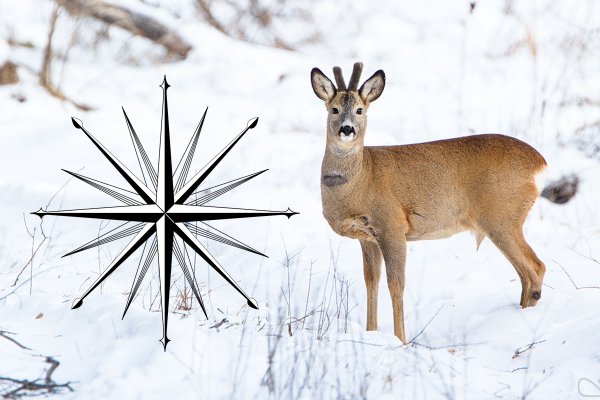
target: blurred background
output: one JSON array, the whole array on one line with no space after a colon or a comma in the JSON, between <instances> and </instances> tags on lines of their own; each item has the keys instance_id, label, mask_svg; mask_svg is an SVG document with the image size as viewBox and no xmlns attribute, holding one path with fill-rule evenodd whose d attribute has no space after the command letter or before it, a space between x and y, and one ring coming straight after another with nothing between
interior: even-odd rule
<instances>
[{"instance_id":1,"label":"blurred background","mask_svg":"<svg viewBox=\"0 0 600 400\"><path fill-rule=\"evenodd\" d=\"M37 395L76 398L277 398L571 398L597 393L600 365L599 301L600 273L598 197L600 193L600 4L595 0L392 1L308 0L0 0L0 373L0 396L15 398ZM363 79L382 68L387 76L385 92L370 108L366 145L404 144L481 133L504 133L526 141L538 149L548 161L547 185L558 182L571 200L560 206L540 198L526 223L526 236L548 269L543 299L535 309L518 310L520 285L512 267L488 241L475 253L474 239L467 233L442 241L412 243L409 247L405 308L408 346L394 338L387 285L381 282L378 332L364 332L366 309L359 243L337 236L322 218L319 179L325 140L326 109L310 88L309 71L317 66L332 78L331 67L340 65L348 79L354 61L365 63ZM82 308L71 312L70 304L110 262L126 240L63 259L61 255L116 226L112 223L48 218L43 222L28 213L40 209L96 207L120 204L63 173L61 167L119 185L126 185L69 118L76 117L135 173L139 172L120 106L126 110L152 161L157 160L161 113L161 82L165 74L170 84L169 100L174 159L178 160L207 106L208 112L191 172L197 171L256 116L260 121L211 175L206 188L268 167L270 171L215 201L213 205L300 211L296 217L219 222L215 226L269 255L266 260L203 238L208 248L261 306L260 311L248 310L243 299L201 261L193 262L210 318L206 321L177 267L173 269L171 343L166 354L161 348L157 269L153 266L125 320L120 317L141 253L120 268Z\"/></svg>"}]
</instances>

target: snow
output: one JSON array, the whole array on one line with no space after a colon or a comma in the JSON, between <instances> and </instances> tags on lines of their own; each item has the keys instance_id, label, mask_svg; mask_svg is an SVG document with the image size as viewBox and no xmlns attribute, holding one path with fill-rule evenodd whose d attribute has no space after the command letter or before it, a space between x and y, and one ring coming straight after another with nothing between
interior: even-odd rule
<instances>
[{"instance_id":1,"label":"snow","mask_svg":"<svg viewBox=\"0 0 600 400\"><path fill-rule=\"evenodd\" d=\"M134 398L147 399L181 398L240 399L269 398L461 398L580 398L582 393L600 395L595 383L600 379L600 269L599 158L579 140L597 135L598 107L581 99L599 100L600 5L594 1L478 2L472 14L467 2L452 4L439 0L406 4L389 0L377 4L325 0L314 5L309 23L275 21L289 42L301 42L314 28L322 39L291 52L256 43L235 40L203 23L191 1L117 1L175 28L195 48L184 62L156 63L162 52L146 40L113 28L101 40L102 24L60 15L55 42L56 51L65 52L77 31L80 35L65 59L55 61L54 77L67 97L95 108L87 113L52 97L37 84L52 3L33 0L0 3L0 60L7 57L20 64L21 83L0 87L0 210L0 330L31 350L27 350L0 336L0 376L22 379L44 378L47 355L61 362L52 377L58 383L70 382L74 391L49 396L76 399ZM478 250L468 232L443 240L409 243L406 272L405 323L410 344L404 346L393 334L391 306L384 278L379 289L379 331L366 333L366 296L358 242L335 235L322 216L319 177L325 141L326 112L310 87L309 72L316 65L332 78L331 67L340 64L348 80L353 61L364 62L363 80L382 68L387 75L385 92L369 109L366 145L400 144L497 131L514 136L535 146L548 162L547 180L574 173L582 178L578 194L565 206L537 200L525 225L525 236L547 268L541 300L535 308L519 309L520 284L513 267L487 239ZM195 269L209 317L207 321L194 299L191 310L176 309L185 279L175 265L167 352L162 350L157 271L154 264L125 319L120 318L139 258L137 252L76 310L69 308L126 242L122 241L65 258L60 256L115 224L46 217L42 225L47 238L17 281L17 276L41 242L39 218L28 214L51 201L50 208L97 207L119 203L61 172L62 168L121 185L126 185L80 131L74 129L69 118L76 117L134 172L139 173L120 107L124 107L153 162L158 154L162 75L168 78L171 129L175 159L182 153L205 108L209 108L191 172L199 169L256 116L259 125L247 134L216 169L203 188L265 169L269 171L214 201L212 205L299 211L297 217L222 221L214 226L270 256L263 258L208 241L202 242L260 306L259 310L250 309L243 298L199 260ZM8 47L9 37L35 47ZM25 103L14 101L13 94L24 95Z\"/></svg>"},{"instance_id":2,"label":"snow","mask_svg":"<svg viewBox=\"0 0 600 400\"><path fill-rule=\"evenodd\" d=\"M10 48L8 44L4 40L0 40L0 65L3 65L6 61L10 52Z\"/></svg>"}]
</instances>

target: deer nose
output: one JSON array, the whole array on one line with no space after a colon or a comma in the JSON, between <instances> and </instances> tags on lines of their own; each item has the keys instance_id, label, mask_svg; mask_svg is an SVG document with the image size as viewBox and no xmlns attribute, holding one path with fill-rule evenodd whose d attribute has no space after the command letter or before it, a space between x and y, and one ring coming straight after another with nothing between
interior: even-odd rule
<instances>
[{"instance_id":1,"label":"deer nose","mask_svg":"<svg viewBox=\"0 0 600 400\"><path fill-rule=\"evenodd\" d=\"M341 135L350 136L350 135L355 133L355 130L353 126L349 125L342 125L344 126L340 127L339 134Z\"/></svg>"}]
</instances>

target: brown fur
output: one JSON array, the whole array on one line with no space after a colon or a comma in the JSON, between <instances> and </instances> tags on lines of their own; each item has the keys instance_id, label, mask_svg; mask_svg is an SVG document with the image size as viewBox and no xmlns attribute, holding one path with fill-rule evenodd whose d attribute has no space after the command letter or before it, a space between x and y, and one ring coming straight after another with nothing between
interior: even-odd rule
<instances>
[{"instance_id":1,"label":"brown fur","mask_svg":"<svg viewBox=\"0 0 600 400\"><path fill-rule=\"evenodd\" d=\"M526 143L511 137L495 134L470 136L424 143L395 146L364 146L367 107L382 93L385 82L383 71L378 71L357 91L338 91L319 70L314 69L311 78L316 94L325 101L329 111L326 148L322 166L322 177L341 176L347 183L331 185L322 180L321 191L324 216L334 231L340 235L360 239L367 290L367 330L377 330L377 289L379 280L381 260L385 261L388 286L392 299L395 335L406 343L403 319L403 300L406 241L444 238L462 231L475 232L478 247L484 237L489 238L514 266L522 283L521 307L534 306L540 297L545 268L523 237L522 226L529 211L539 194L534 177L545 168L546 162L538 152ZM342 140L339 126L349 120L357 131L353 141ZM358 108L364 108L362 115L357 113ZM332 113L333 108L338 108L339 113Z\"/></svg>"}]
</instances>

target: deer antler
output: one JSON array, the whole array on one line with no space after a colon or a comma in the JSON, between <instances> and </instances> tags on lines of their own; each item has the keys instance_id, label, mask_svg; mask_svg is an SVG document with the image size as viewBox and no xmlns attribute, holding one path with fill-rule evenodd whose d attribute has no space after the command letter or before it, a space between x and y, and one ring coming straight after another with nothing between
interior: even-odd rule
<instances>
[{"instance_id":1,"label":"deer antler","mask_svg":"<svg viewBox=\"0 0 600 400\"><path fill-rule=\"evenodd\" d=\"M343 91L347 90L342 73L342 69L338 66L334 66L333 69L334 76L336 83L338 92L339 91Z\"/></svg>"},{"instance_id":2,"label":"deer antler","mask_svg":"<svg viewBox=\"0 0 600 400\"><path fill-rule=\"evenodd\" d=\"M363 67L363 63L361 62L356 62L354 65L352 75L349 83L348 90L351 91L357 91L358 84L359 82Z\"/></svg>"}]
</instances>

